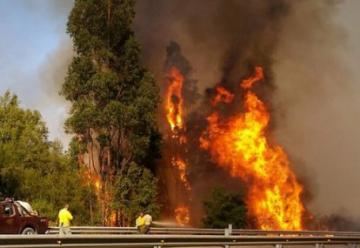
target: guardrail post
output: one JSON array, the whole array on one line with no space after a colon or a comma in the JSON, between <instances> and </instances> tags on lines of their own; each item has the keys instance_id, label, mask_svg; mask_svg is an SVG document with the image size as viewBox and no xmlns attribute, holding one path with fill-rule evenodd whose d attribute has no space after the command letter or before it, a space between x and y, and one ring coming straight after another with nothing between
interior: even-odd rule
<instances>
[{"instance_id":1,"label":"guardrail post","mask_svg":"<svg viewBox=\"0 0 360 248\"><path fill-rule=\"evenodd\" d=\"M229 224L227 229L226 227L224 230L224 235L227 236L233 235L232 234L232 224ZM229 245L225 245L224 248L229 248Z\"/></svg>"}]
</instances>

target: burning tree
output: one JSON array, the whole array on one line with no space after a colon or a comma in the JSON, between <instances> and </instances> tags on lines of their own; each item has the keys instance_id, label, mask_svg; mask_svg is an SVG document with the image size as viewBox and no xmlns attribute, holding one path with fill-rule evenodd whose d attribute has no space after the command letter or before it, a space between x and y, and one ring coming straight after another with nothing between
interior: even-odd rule
<instances>
[{"instance_id":1,"label":"burning tree","mask_svg":"<svg viewBox=\"0 0 360 248\"><path fill-rule=\"evenodd\" d=\"M178 224L187 226L190 222L190 217L191 185L188 177L189 165L188 160L186 127L187 116L190 111L190 106L196 102L198 95L196 85L196 81L190 78L192 69L187 59L183 56L179 45L172 40L167 47L167 54L165 64L166 81L163 87L163 99L164 97L162 112L165 125L162 126L165 139L163 153L162 165L157 173L166 186L166 189L162 192L167 201L165 203L167 207L165 214L175 218Z\"/></svg>"},{"instance_id":2,"label":"burning tree","mask_svg":"<svg viewBox=\"0 0 360 248\"><path fill-rule=\"evenodd\" d=\"M301 198L303 191L303 187L298 181L290 165L289 159L281 146L271 143L267 131L270 119L270 115L266 106L251 89L255 83L264 80L264 75L262 67L255 67L255 75L243 80L240 85L244 90L244 112L235 114L226 118L222 116L216 110L207 117L208 127L200 138L200 144L202 148L208 150L212 158L218 165L227 169L231 176L239 178L247 185L246 203L249 210L249 217L254 218L256 226L262 229L272 229L301 230L303 227L303 220L305 208ZM220 99L219 94L225 90L218 92L214 99ZM228 104L232 101L227 101L225 97L222 102ZM232 95L229 91L226 95Z\"/></svg>"},{"instance_id":3,"label":"burning tree","mask_svg":"<svg viewBox=\"0 0 360 248\"><path fill-rule=\"evenodd\" d=\"M116 183L118 178L127 174L131 164L131 168L139 167L139 171L145 170L147 174L152 175L144 166L151 167L153 159L158 152L159 136L156 125L155 115L159 100L159 93L155 81L139 61L140 48L136 41L131 27L134 17L134 0L89 1L77 0L70 14L67 29L73 41L76 54L69 67L67 76L61 92L72 104L71 112L66 124L67 131L76 134L76 140L82 147L79 153L79 162L88 169L86 180L91 181L96 187L101 212L102 222L109 225L115 222L122 225L128 225L135 215L125 209L129 206L123 202L112 204L122 187L121 183ZM156 209L156 189L138 204L143 211L147 208ZM152 185L142 185L151 188L156 184L156 180L147 180ZM135 184L140 182L131 182Z\"/></svg>"}]
</instances>

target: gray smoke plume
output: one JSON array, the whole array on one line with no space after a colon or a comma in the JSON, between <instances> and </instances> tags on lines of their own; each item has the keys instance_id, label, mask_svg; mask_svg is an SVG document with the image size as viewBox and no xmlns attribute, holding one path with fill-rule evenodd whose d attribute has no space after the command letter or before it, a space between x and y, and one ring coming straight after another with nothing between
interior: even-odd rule
<instances>
[{"instance_id":1,"label":"gray smoke plume","mask_svg":"<svg viewBox=\"0 0 360 248\"><path fill-rule=\"evenodd\" d=\"M321 1L296 1L294 7L296 11L288 18L279 41L281 45L277 49L274 58L277 62L274 67L277 88L273 100L276 118L276 135L280 144L284 145L294 163L299 174L308 178L307 185L312 192L312 203L307 205L318 215L344 215L348 218L352 217L357 221L360 216L359 208L360 198L353 194L355 189L359 188L360 160L358 149L360 145L360 133L358 128L360 123L359 96L360 88L358 82L359 70L355 68L360 58L359 48L360 34L353 24L358 21L355 12L360 6L358 1L335 2ZM348 31L343 27L348 26Z\"/></svg>"},{"instance_id":2,"label":"gray smoke plume","mask_svg":"<svg viewBox=\"0 0 360 248\"><path fill-rule=\"evenodd\" d=\"M68 66L70 63L73 55L74 55L72 43L69 37L66 33L66 24L61 20L65 20L73 5L73 0L62 1L47 1L41 4L33 1L26 1L26 4L30 10L42 8L44 13L54 20L54 29L62 35L58 45L46 58L38 73L39 75L39 80L42 87L42 91L46 93L47 99L43 101L42 105L48 107L43 111L50 130L51 138L56 138L61 140L65 146L70 142L71 136L65 133L64 128L64 123L67 117L68 112L70 108L70 104L59 94L60 90L65 78Z\"/></svg>"},{"instance_id":3,"label":"gray smoke plume","mask_svg":"<svg viewBox=\"0 0 360 248\"><path fill-rule=\"evenodd\" d=\"M39 73L42 84L44 90L51 99L58 102L65 103L65 99L59 94L67 72L68 67L71 61L74 54L72 45L70 39L64 39L61 43L61 45L49 55L48 55L44 64L41 68Z\"/></svg>"}]
</instances>

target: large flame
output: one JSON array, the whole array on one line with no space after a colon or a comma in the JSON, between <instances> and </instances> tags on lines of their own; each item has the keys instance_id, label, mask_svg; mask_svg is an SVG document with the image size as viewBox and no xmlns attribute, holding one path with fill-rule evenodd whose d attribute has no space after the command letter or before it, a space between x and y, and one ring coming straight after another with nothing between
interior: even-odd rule
<instances>
[{"instance_id":1,"label":"large flame","mask_svg":"<svg viewBox=\"0 0 360 248\"><path fill-rule=\"evenodd\" d=\"M184 108L183 104L184 102L182 93L184 78L180 71L176 67L172 67L169 72L169 83L165 93L166 100L165 105L166 116L168 123L170 127L170 132L171 142L174 146L173 153L171 160L171 164L177 169L178 173L178 179L181 183L186 191L190 191L191 188L186 175L187 165L185 161L181 156L181 146L186 143L186 137L187 136L183 135L185 127L184 126ZM176 221L181 225L185 225L189 223L190 219L189 214L189 208L183 201L181 205L176 207L174 211Z\"/></svg>"},{"instance_id":2,"label":"large flame","mask_svg":"<svg viewBox=\"0 0 360 248\"><path fill-rule=\"evenodd\" d=\"M200 139L201 147L209 151L214 161L219 165L227 169L232 176L241 178L248 188L247 196L246 200L250 217L255 219L256 223L259 228L267 230L274 229L298 230L302 229L302 218L305 210L301 200L301 196L303 189L302 185L298 182L294 173L291 169L288 158L283 149L278 145L271 143L267 136L267 132L270 116L265 105L250 89L253 84L258 81L263 79L263 71L261 67L256 67L256 75L242 81L241 86L246 90L244 100L244 112L229 118L223 118L216 112L212 113L208 118L208 127Z\"/></svg>"},{"instance_id":3,"label":"large flame","mask_svg":"<svg viewBox=\"0 0 360 248\"><path fill-rule=\"evenodd\" d=\"M177 129L183 129L183 103L182 90L184 79L182 74L176 67L172 67L169 73L170 79L170 83L167 89L166 94L166 117L172 131L173 133Z\"/></svg>"}]
</instances>

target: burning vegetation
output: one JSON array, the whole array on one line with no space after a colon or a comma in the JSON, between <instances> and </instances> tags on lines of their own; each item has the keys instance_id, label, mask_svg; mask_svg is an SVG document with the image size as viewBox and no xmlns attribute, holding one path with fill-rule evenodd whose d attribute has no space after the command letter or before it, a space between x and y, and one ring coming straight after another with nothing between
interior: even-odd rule
<instances>
[{"instance_id":1,"label":"burning vegetation","mask_svg":"<svg viewBox=\"0 0 360 248\"><path fill-rule=\"evenodd\" d=\"M188 208L189 224L199 227L203 213L202 203L215 187L222 186L227 190L243 193L247 209L248 228L300 230L306 228L307 210L303 201L304 187L299 181L284 149L276 143L271 133L273 127L271 99L274 88L273 62L274 51L277 49L282 26L292 9L291 2L282 0L268 1L231 1L227 2L212 0L205 6L201 1L184 4L180 1L171 2L159 0L154 12L147 2L139 4L140 17L136 24L140 27L151 19L151 28L165 25L160 36L147 30L139 32L145 51L147 64L157 76L162 88L163 107L160 112L160 120L166 119L166 124L161 128L165 138L162 162L157 165L159 178L168 164L174 169L173 176L163 177L162 182L168 193L163 198L170 207L166 214L178 219L175 209L180 206ZM165 72L155 66L165 62L160 59L166 43L176 36L190 59L183 55L179 44L172 42L166 47ZM197 93L197 80L192 79L193 75L197 77L204 94ZM176 12L174 6L183 6L181 15ZM189 60L196 66L194 75ZM174 181L180 182L174 188ZM216 22L208 22L213 17ZM165 81L164 75L170 75ZM168 16L169 12L176 14Z\"/></svg>"},{"instance_id":2,"label":"burning vegetation","mask_svg":"<svg viewBox=\"0 0 360 248\"><path fill-rule=\"evenodd\" d=\"M175 169L175 174L177 175L177 179L181 185L181 189L183 189L185 194L191 190L191 187L187 178L187 165L183 156L183 148L186 143L186 138L184 135L185 128L184 123L184 110L183 95L182 91L184 82L184 78L180 71L174 66L170 68L169 74L168 85L165 94L166 99L165 104L166 119L169 125L169 142L172 147L171 152L170 163ZM186 195L184 199L177 202L174 210L175 218L178 224L182 225L186 225L190 222L188 202L188 198Z\"/></svg>"},{"instance_id":3,"label":"burning vegetation","mask_svg":"<svg viewBox=\"0 0 360 248\"><path fill-rule=\"evenodd\" d=\"M239 178L246 184L248 192L247 191L246 201L249 211L249 215L256 220L256 224L259 228L267 230L272 229L299 230L303 229L302 220L304 208L301 198L302 190L302 185L298 182L294 173L291 169L289 163L287 156L281 147L270 143L267 130L270 119L270 116L264 103L251 90L252 85L264 79L263 71L261 67L256 67L255 75L248 78L242 81L241 86L245 90L244 95L244 112L227 118L222 117L219 113L215 111L207 118L208 126L200 138L200 145L203 149L208 150L217 165L225 168L231 176ZM214 99L218 98L219 94L217 94ZM231 95L230 91L225 95ZM224 103L229 103L229 101L224 101Z\"/></svg>"},{"instance_id":4,"label":"burning vegetation","mask_svg":"<svg viewBox=\"0 0 360 248\"><path fill-rule=\"evenodd\" d=\"M239 85L243 89L242 110L229 116L223 115L219 110L219 105L229 105L234 103L235 95L224 87L219 85L215 87L215 96L210 100L212 111L206 119L207 124L204 128L199 138L199 147L207 151L212 161L218 166L226 170L231 177L237 178L245 184L247 190L246 195L246 202L248 209L248 218L254 220L255 227L266 230L303 230L303 219L305 208L302 199L303 187L299 182L291 168L288 157L282 147L270 141L268 128L270 120L270 115L264 102L253 92L252 87L256 84L266 80L262 66L257 66L253 75L243 80ZM182 182L183 193L188 195L191 191L190 183L187 177L187 172L189 165L184 162L184 153L178 152L187 146L184 129L186 124L184 117L184 99L181 91L184 81L184 77L175 66L170 68L170 82L165 92L166 100L165 108L170 132L170 139L177 144L175 149L171 150L172 154L171 164L177 169L178 180ZM189 212L189 206L180 201L174 211L177 222L182 225L190 223Z\"/></svg>"},{"instance_id":5,"label":"burning vegetation","mask_svg":"<svg viewBox=\"0 0 360 248\"><path fill-rule=\"evenodd\" d=\"M171 131L174 136L173 137L177 135L177 132L182 130L184 126L183 121L183 102L182 91L183 83L184 79L182 75L176 67L171 67L169 75L170 81L169 86L166 93L166 109L167 115L166 113L167 120L170 126Z\"/></svg>"}]
</instances>

